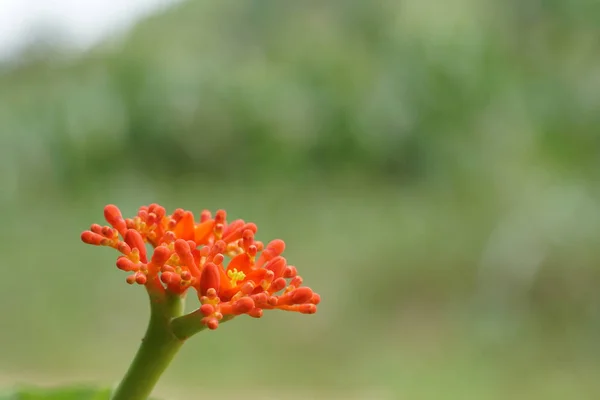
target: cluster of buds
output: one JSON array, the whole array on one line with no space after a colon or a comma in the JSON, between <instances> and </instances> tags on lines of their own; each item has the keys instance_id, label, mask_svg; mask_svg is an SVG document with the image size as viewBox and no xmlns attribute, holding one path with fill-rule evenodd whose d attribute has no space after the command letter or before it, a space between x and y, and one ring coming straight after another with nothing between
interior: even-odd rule
<instances>
[{"instance_id":1,"label":"cluster of buds","mask_svg":"<svg viewBox=\"0 0 600 400\"><path fill-rule=\"evenodd\" d=\"M216 329L223 318L246 314L256 318L261 317L264 309L276 309L311 314L316 312L320 297L309 288L302 285L302 280L294 266L288 265L282 254L286 244L277 238L266 245L255 240L256 225L242 220L227 222L225 211L219 209L213 217L210 211L204 210L197 222L192 212L177 208L170 216L161 205L154 204L140 208L136 217L124 218L116 205L106 205L103 215L110 226L93 225L81 235L82 241L89 244L112 247L121 253L116 262L118 268L130 273L126 279L129 284L144 285L149 292L185 295L189 288L195 289L201 304L202 323L210 329ZM147 253L147 244L154 249L151 255Z\"/></svg>"}]
</instances>

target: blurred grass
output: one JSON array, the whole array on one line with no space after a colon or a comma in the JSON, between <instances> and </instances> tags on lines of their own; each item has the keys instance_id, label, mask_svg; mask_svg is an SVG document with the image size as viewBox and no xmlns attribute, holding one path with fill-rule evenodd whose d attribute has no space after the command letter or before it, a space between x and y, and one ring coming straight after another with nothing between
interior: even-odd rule
<instances>
[{"instance_id":1,"label":"blurred grass","mask_svg":"<svg viewBox=\"0 0 600 400\"><path fill-rule=\"evenodd\" d=\"M584 1L544 2L399 2L228 1L190 1L140 23L124 40L108 41L91 52L73 57L42 53L29 54L0 68L0 206L1 301L0 382L117 381L135 350L146 323L146 299L140 288L128 287L114 264L116 253L80 244L79 232L102 218L102 206L113 202L130 215L141 205L157 201L168 208L219 209L258 224L260 241L280 237L288 243L286 256L324 301L313 317L272 312L260 320L240 318L189 342L161 383L160 393L192 399L200 392L227 398L485 399L595 399L599 397L600 275L599 98L598 11Z\"/></svg>"}]
</instances>

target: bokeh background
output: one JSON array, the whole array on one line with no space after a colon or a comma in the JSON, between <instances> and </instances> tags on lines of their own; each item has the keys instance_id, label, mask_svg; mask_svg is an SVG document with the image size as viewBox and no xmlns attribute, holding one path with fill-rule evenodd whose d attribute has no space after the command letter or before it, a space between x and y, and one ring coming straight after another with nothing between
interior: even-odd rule
<instances>
[{"instance_id":1,"label":"bokeh background","mask_svg":"<svg viewBox=\"0 0 600 400\"><path fill-rule=\"evenodd\" d=\"M121 33L101 39L91 48L75 51L64 46L65 37L48 25L31 45L0 63L0 316L0 382L5 386L22 383L49 385L73 381L111 385L121 377L144 332L148 312L144 290L124 284L125 274L114 268L115 251L82 245L78 235L92 223L102 221L102 206L114 202L130 215L141 205L158 202L170 209L227 209L230 216L257 222L261 241L281 236L288 244L286 256L323 300L316 316L269 312L260 321L243 317L190 340L161 381L156 393L166 398L329 399L600 399L600 8L590 1L477 0L196 1L161 8Z\"/></svg>"}]
</instances>

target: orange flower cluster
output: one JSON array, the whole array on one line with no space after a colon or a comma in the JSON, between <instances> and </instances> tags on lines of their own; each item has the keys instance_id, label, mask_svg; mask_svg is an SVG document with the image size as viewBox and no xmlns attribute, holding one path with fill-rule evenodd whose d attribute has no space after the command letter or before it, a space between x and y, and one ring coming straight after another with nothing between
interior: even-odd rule
<instances>
[{"instance_id":1,"label":"orange flower cluster","mask_svg":"<svg viewBox=\"0 0 600 400\"><path fill-rule=\"evenodd\" d=\"M213 218L211 211L203 210L197 223L192 212L179 209L169 216L161 205L153 204L139 208L137 216L125 219L116 205L107 205L104 210L105 219L111 226L93 225L81 235L82 241L89 244L113 247L121 253L116 264L118 268L132 273L127 277L127 283L145 285L149 291L167 292L182 295L190 288L196 289L201 305L202 321L209 329L216 329L221 318L245 314L255 317L261 317L264 309L278 309L311 314L316 312L320 297L309 288L302 286L302 280L295 267L288 265L282 254L286 244L277 238L266 245L254 239L257 228L255 224L237 220L227 223L225 210L218 210ZM154 249L152 255L147 255L146 244L150 244ZM226 265L226 256L230 260Z\"/></svg>"}]
</instances>

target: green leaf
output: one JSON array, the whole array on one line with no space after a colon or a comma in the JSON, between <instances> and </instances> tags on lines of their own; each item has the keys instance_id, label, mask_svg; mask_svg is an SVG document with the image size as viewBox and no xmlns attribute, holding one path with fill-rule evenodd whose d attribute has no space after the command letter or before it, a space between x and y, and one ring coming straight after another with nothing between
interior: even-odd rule
<instances>
[{"instance_id":1,"label":"green leaf","mask_svg":"<svg viewBox=\"0 0 600 400\"><path fill-rule=\"evenodd\" d=\"M111 390L106 388L102 389L89 387L78 385L74 386L51 388L26 387L4 392L0 394L0 400L85 400L109 400Z\"/></svg>"}]
</instances>

